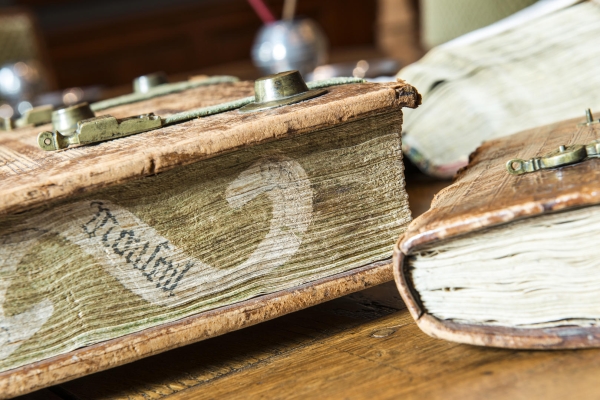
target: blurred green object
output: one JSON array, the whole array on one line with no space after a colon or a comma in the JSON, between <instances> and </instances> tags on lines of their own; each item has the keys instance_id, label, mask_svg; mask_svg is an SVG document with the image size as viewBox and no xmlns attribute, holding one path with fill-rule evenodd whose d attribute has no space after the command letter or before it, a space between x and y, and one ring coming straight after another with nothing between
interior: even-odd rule
<instances>
[{"instance_id":1,"label":"blurred green object","mask_svg":"<svg viewBox=\"0 0 600 400\"><path fill-rule=\"evenodd\" d=\"M6 118L17 117L26 113L33 108L36 96L44 92L55 88L53 75L45 56L45 50L40 39L35 20L29 12L16 8L0 9L0 117Z\"/></svg>"},{"instance_id":2,"label":"blurred green object","mask_svg":"<svg viewBox=\"0 0 600 400\"><path fill-rule=\"evenodd\" d=\"M422 44L428 49L475 30L491 24L511 15L535 3L538 0L421 0Z\"/></svg>"},{"instance_id":3,"label":"blurred green object","mask_svg":"<svg viewBox=\"0 0 600 400\"><path fill-rule=\"evenodd\" d=\"M28 14L24 12L9 11L0 13L0 65L13 62L40 58L40 51L38 46L34 22Z\"/></svg>"}]
</instances>

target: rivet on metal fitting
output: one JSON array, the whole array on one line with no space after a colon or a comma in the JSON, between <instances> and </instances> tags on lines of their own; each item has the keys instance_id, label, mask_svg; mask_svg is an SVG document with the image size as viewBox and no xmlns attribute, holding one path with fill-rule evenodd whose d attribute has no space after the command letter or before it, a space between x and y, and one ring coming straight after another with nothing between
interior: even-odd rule
<instances>
[{"instance_id":1,"label":"rivet on metal fitting","mask_svg":"<svg viewBox=\"0 0 600 400\"><path fill-rule=\"evenodd\" d=\"M585 110L586 120L585 122L577 124L579 125L577 126L589 126L591 125L600 123L600 120L594 120L593 115L590 108L589 110L589 108Z\"/></svg>"}]
</instances>

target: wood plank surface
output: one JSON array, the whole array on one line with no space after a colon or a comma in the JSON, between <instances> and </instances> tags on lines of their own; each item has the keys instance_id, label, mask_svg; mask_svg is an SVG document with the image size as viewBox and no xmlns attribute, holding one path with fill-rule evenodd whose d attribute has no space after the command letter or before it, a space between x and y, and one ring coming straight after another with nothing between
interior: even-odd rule
<instances>
[{"instance_id":1,"label":"wood plank surface","mask_svg":"<svg viewBox=\"0 0 600 400\"><path fill-rule=\"evenodd\" d=\"M307 307L391 280L391 265L385 261L308 284L294 289L256 298L212 311L203 313L168 324L145 330L141 333L124 336L113 340L86 347L24 367L8 371L0 375L0 382L4 385L0 389L0 397L5 398L13 397L15 393L22 393L54 383L61 382L120 365L151 355L155 355L161 352L246 327Z\"/></svg>"},{"instance_id":2,"label":"wood plank surface","mask_svg":"<svg viewBox=\"0 0 600 400\"><path fill-rule=\"evenodd\" d=\"M401 302L392 282L250 328L115 369L70 382L51 390L67 399L146 399L280 398L417 399L441 398L448 399L530 399L534 398L557 399L571 398L586 399L598 398L600 391L596 384L600 366L600 350L564 351L519 351L483 348L452 343L431 338L420 331Z\"/></svg>"}]
</instances>

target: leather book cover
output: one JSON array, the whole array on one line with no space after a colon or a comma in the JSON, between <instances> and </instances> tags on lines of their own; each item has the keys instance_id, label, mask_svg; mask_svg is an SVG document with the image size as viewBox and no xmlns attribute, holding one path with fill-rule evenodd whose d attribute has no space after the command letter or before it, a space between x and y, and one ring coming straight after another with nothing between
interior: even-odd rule
<instances>
[{"instance_id":1,"label":"leather book cover","mask_svg":"<svg viewBox=\"0 0 600 400\"><path fill-rule=\"evenodd\" d=\"M543 349L556 349L600 346L600 328L592 326L587 327L561 326L557 327L521 328L460 323L449 319L435 318L424 306L411 278L407 261L423 247L434 249L437 245L480 232L560 212L579 209L600 204L600 158L590 158L574 164L517 175L508 174L506 165L508 160L539 157L565 146L590 143L600 137L600 123L581 125L586 119L583 117L533 129L484 143L470 157L468 166L458 172L454 182L434 196L430 209L411 223L405 234L401 236L394 249L394 272L397 285L415 321L424 332L436 338L477 345L514 348Z\"/></svg>"}]
</instances>

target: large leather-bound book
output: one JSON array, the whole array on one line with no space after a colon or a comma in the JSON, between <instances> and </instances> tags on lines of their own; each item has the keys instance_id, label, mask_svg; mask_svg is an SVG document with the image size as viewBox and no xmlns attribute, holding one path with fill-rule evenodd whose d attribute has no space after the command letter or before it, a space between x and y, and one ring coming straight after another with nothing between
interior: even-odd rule
<instances>
[{"instance_id":1,"label":"large leather-bound book","mask_svg":"<svg viewBox=\"0 0 600 400\"><path fill-rule=\"evenodd\" d=\"M422 330L432 336L458 342L487 346L535 349L583 348L600 345L600 260L597 255L600 238L600 162L598 158L600 123L581 124L584 117L523 132L485 143L472 154L469 165L458 174L454 182L435 196L429 211L414 220L396 245L394 255L394 271L397 285L413 317ZM534 163L545 168L531 172ZM560 166L566 159L570 164ZM577 160L569 158L578 154Z\"/></svg>"},{"instance_id":2,"label":"large leather-bound book","mask_svg":"<svg viewBox=\"0 0 600 400\"><path fill-rule=\"evenodd\" d=\"M564 0L537 1L531 6L505 19L434 48L418 61L402 69L397 76L416 86L424 97L423 106L405 113L403 147L406 155L426 173L450 179L457 170L467 164L469 155L483 142L529 129L577 117L584 107L600 108L600 76L597 72L597 60L589 55L588 48L597 48L600 44L600 1ZM500 9L509 10L513 1L492 2ZM557 103L555 95L566 89L574 94L562 97ZM462 2L446 2L446 7L459 7ZM448 25L457 22L446 15Z\"/></svg>"},{"instance_id":3,"label":"large leather-bound book","mask_svg":"<svg viewBox=\"0 0 600 400\"><path fill-rule=\"evenodd\" d=\"M401 144L402 107L417 107L421 98L413 87L401 81L387 84L358 83L326 87L327 93L298 103L256 112L233 110L118 139L56 151L41 151L36 138L39 132L52 130L50 126L18 129L0 134L0 395L10 397L244 327L392 279L391 260L393 242L411 220L404 184ZM175 113L253 96L251 81L204 86L98 112L120 118L152 112L165 118Z\"/></svg>"}]
</instances>

